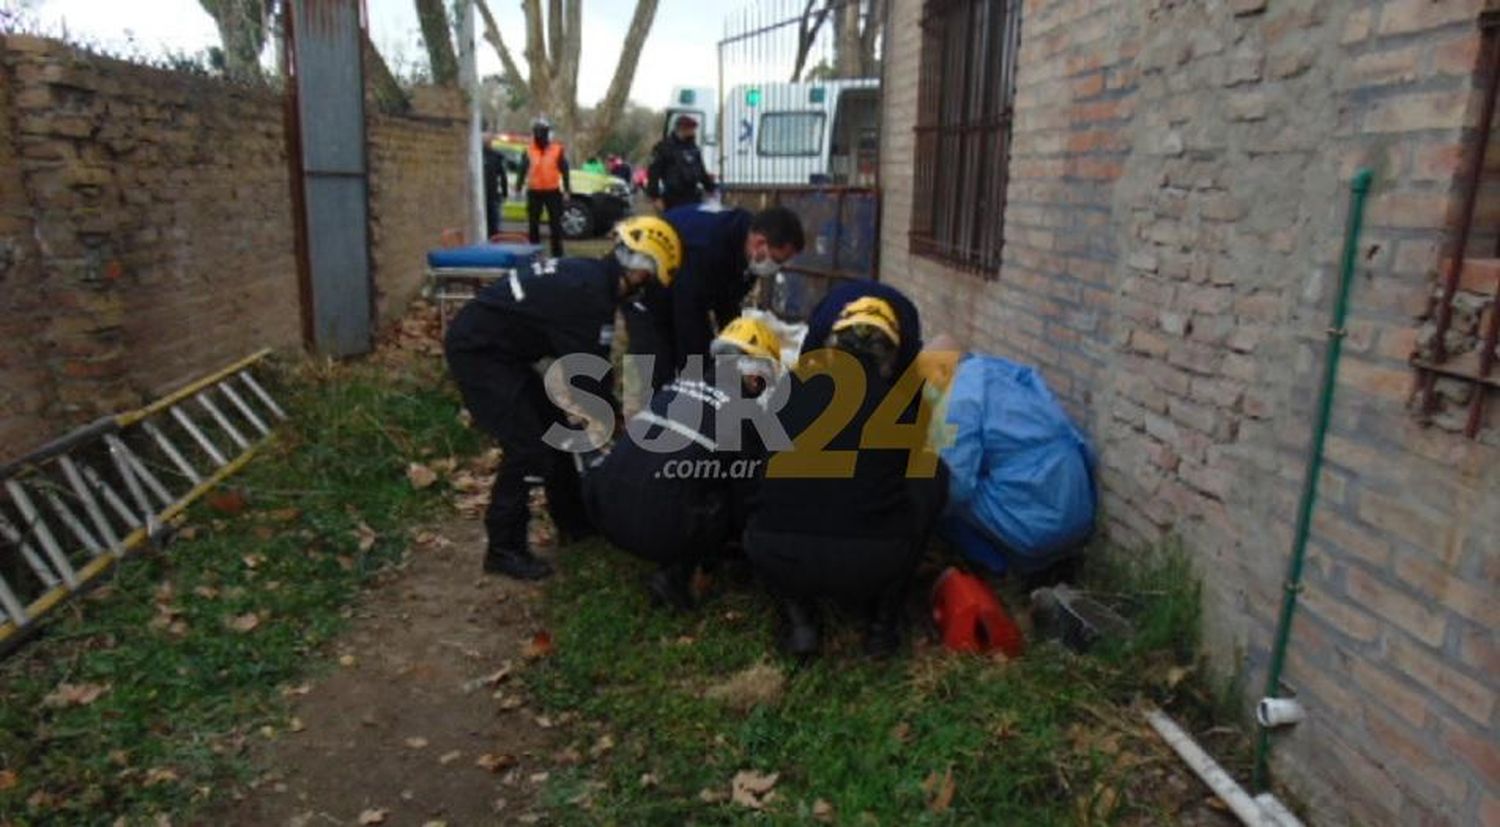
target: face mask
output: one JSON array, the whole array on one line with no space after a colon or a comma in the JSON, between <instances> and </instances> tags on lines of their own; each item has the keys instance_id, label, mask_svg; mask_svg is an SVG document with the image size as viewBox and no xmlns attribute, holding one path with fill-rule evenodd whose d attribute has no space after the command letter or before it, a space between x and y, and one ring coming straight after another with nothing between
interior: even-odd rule
<instances>
[{"instance_id":1,"label":"face mask","mask_svg":"<svg viewBox=\"0 0 1500 827\"><path fill-rule=\"evenodd\" d=\"M750 274L756 277L767 277L775 275L781 268L781 264L777 263L773 258L768 257L764 259L751 260L748 265L747 270Z\"/></svg>"}]
</instances>

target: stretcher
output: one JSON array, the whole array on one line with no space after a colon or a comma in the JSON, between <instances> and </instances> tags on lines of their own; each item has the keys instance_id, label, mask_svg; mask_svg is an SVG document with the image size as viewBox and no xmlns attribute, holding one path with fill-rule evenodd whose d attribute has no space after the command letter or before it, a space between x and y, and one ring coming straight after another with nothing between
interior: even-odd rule
<instances>
[{"instance_id":1,"label":"stretcher","mask_svg":"<svg viewBox=\"0 0 1500 827\"><path fill-rule=\"evenodd\" d=\"M540 245L516 243L485 243L431 250L427 255L426 296L438 308L441 330L446 331L446 323L452 312L476 295L479 291L492 282L518 275L520 271L531 266L539 257L542 249Z\"/></svg>"}]
</instances>

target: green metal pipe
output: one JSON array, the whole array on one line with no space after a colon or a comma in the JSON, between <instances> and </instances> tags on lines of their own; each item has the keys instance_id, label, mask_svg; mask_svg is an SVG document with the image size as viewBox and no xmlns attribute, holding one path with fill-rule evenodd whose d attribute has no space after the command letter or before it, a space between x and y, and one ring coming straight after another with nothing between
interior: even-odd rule
<instances>
[{"instance_id":1,"label":"green metal pipe","mask_svg":"<svg viewBox=\"0 0 1500 827\"><path fill-rule=\"evenodd\" d=\"M1317 495L1325 442L1332 409L1339 360L1346 332L1344 328L1357 258L1366 200L1370 190L1374 172L1368 168L1360 168L1351 181L1350 202L1337 290L1328 328L1320 396L1304 477L1293 542L1270 662L1264 697L1279 697L1281 680L1303 573L1312 517ZM1254 764L1253 789L1259 791L1267 790L1270 740L1269 728L1263 726L1259 734Z\"/></svg>"}]
</instances>

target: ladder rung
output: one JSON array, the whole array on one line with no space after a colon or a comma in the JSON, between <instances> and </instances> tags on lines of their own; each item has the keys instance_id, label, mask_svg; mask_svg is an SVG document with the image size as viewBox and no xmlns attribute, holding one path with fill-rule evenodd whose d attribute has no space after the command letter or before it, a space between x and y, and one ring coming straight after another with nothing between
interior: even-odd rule
<instances>
[{"instance_id":1,"label":"ladder rung","mask_svg":"<svg viewBox=\"0 0 1500 827\"><path fill-rule=\"evenodd\" d=\"M102 554L106 551L99 541L92 536L73 512L57 494L51 491L45 491L44 496L48 504L61 522L77 540L81 543L95 556Z\"/></svg>"},{"instance_id":2,"label":"ladder rung","mask_svg":"<svg viewBox=\"0 0 1500 827\"><path fill-rule=\"evenodd\" d=\"M202 481L202 477L177 448L174 444L170 442L164 432L150 420L144 420L141 424L143 429L148 433L183 475L196 485Z\"/></svg>"},{"instance_id":3,"label":"ladder rung","mask_svg":"<svg viewBox=\"0 0 1500 827\"><path fill-rule=\"evenodd\" d=\"M284 420L288 417L274 400L246 369L240 373L239 377L243 382L273 414L278 420Z\"/></svg>"},{"instance_id":4,"label":"ladder rung","mask_svg":"<svg viewBox=\"0 0 1500 827\"><path fill-rule=\"evenodd\" d=\"M3 609L5 615L18 627L26 626L29 622L29 616L4 577L0 574L0 609Z\"/></svg>"},{"instance_id":5,"label":"ladder rung","mask_svg":"<svg viewBox=\"0 0 1500 827\"><path fill-rule=\"evenodd\" d=\"M240 412L263 436L268 436L271 431L264 421L246 404L244 400L227 381L218 387L230 401Z\"/></svg>"},{"instance_id":6,"label":"ladder rung","mask_svg":"<svg viewBox=\"0 0 1500 827\"><path fill-rule=\"evenodd\" d=\"M233 425L205 391L196 397L199 403L214 419L217 423L230 437L240 449L247 450L251 445L240 432Z\"/></svg>"},{"instance_id":7,"label":"ladder rung","mask_svg":"<svg viewBox=\"0 0 1500 827\"><path fill-rule=\"evenodd\" d=\"M93 524L95 529L108 545L111 550L117 550L120 545L119 537L109 522L93 493L85 483L76 465L68 455L64 454L58 458L58 463L75 495L83 504L85 512Z\"/></svg>"},{"instance_id":8,"label":"ladder rung","mask_svg":"<svg viewBox=\"0 0 1500 827\"><path fill-rule=\"evenodd\" d=\"M106 503L125 523L129 528L134 529L140 528L143 524L141 516L132 511L117 492L96 472L91 467L82 466L82 473L89 484L100 492Z\"/></svg>"},{"instance_id":9,"label":"ladder rung","mask_svg":"<svg viewBox=\"0 0 1500 827\"><path fill-rule=\"evenodd\" d=\"M42 521L39 513L26 491L15 479L5 481L5 487L22 518L24 523L23 530L34 534L53 567L60 575L64 583L71 588L76 588L78 583L73 568L47 525Z\"/></svg>"},{"instance_id":10,"label":"ladder rung","mask_svg":"<svg viewBox=\"0 0 1500 827\"><path fill-rule=\"evenodd\" d=\"M119 475L138 510L137 524L145 526L150 534L155 535L156 529L155 510L148 499L142 486L126 456L127 450L121 441L113 435L107 435L105 439L110 450L111 458Z\"/></svg>"},{"instance_id":11,"label":"ladder rung","mask_svg":"<svg viewBox=\"0 0 1500 827\"><path fill-rule=\"evenodd\" d=\"M140 459L137 454L121 441L120 446L125 458L140 479L145 482L147 487L161 502L163 508L170 506L175 502L175 498L172 494L150 471Z\"/></svg>"},{"instance_id":12,"label":"ladder rung","mask_svg":"<svg viewBox=\"0 0 1500 827\"><path fill-rule=\"evenodd\" d=\"M175 406L170 409L171 414L193 438L217 466L221 467L227 464L227 460L217 447L187 414L179 407Z\"/></svg>"},{"instance_id":13,"label":"ladder rung","mask_svg":"<svg viewBox=\"0 0 1500 827\"><path fill-rule=\"evenodd\" d=\"M30 544L16 527L2 515L0 515L0 536L19 548L23 557L35 576L49 589L55 586L60 582L57 576L40 558Z\"/></svg>"}]
</instances>

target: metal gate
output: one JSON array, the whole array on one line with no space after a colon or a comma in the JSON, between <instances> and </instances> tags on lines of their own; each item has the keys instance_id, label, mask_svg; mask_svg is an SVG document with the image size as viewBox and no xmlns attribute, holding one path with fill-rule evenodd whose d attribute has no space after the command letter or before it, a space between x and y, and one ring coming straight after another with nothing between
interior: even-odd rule
<instances>
[{"instance_id":1,"label":"metal gate","mask_svg":"<svg viewBox=\"0 0 1500 827\"><path fill-rule=\"evenodd\" d=\"M365 35L361 0L288 0L286 6L288 101L286 114L291 152L304 338L315 351L332 356L349 356L368 352L372 346L373 290L369 246L367 176L362 49Z\"/></svg>"},{"instance_id":2,"label":"metal gate","mask_svg":"<svg viewBox=\"0 0 1500 827\"><path fill-rule=\"evenodd\" d=\"M831 284L841 279L874 279L878 275L880 210L879 165L884 29L888 0L761 0L726 18L724 38L718 43L718 73L716 165L728 201L753 209L777 203L798 211L809 233L808 249L761 290L761 303L787 318L803 318Z\"/></svg>"}]
</instances>

